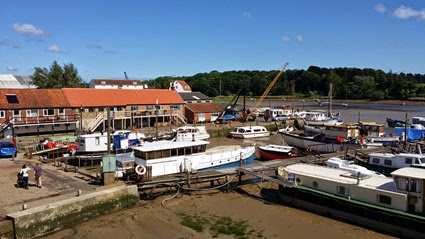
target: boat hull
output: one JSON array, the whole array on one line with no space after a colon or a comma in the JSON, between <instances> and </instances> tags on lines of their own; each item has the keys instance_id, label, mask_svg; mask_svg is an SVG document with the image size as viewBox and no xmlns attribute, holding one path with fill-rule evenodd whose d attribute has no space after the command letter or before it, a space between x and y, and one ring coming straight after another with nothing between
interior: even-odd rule
<instances>
[{"instance_id":1,"label":"boat hull","mask_svg":"<svg viewBox=\"0 0 425 239\"><path fill-rule=\"evenodd\" d=\"M259 155L261 159L267 160L284 159L295 157L292 155L287 154L289 153L283 152L279 152L268 150L264 150L266 149L259 148Z\"/></svg>"},{"instance_id":2,"label":"boat hull","mask_svg":"<svg viewBox=\"0 0 425 239\"><path fill-rule=\"evenodd\" d=\"M243 139L251 138L266 137L270 136L270 132L260 133L249 133L243 134L235 132L230 132L230 135L234 138L245 138Z\"/></svg>"},{"instance_id":3,"label":"boat hull","mask_svg":"<svg viewBox=\"0 0 425 239\"><path fill-rule=\"evenodd\" d=\"M282 201L293 206L305 209L320 214L344 220L345 221L370 228L372 228L399 236L409 238L425 238L425 220L414 216L410 217L387 210L381 210L377 207L370 206L366 204L359 203L349 199L327 194L321 193L317 191L304 189L279 186L279 195Z\"/></svg>"},{"instance_id":4,"label":"boat hull","mask_svg":"<svg viewBox=\"0 0 425 239\"><path fill-rule=\"evenodd\" d=\"M311 138L300 136L293 134L283 133L283 138L285 142L289 145L302 149L309 150L320 153L324 153L337 152L343 150L343 144L337 143L329 143L317 140L315 140Z\"/></svg>"}]
</instances>

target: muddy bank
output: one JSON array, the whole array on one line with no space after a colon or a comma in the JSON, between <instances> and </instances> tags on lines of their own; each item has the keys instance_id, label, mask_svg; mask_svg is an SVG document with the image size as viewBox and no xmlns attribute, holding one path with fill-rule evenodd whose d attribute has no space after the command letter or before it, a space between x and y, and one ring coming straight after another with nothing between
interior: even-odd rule
<instances>
[{"instance_id":1,"label":"muddy bank","mask_svg":"<svg viewBox=\"0 0 425 239\"><path fill-rule=\"evenodd\" d=\"M192 219L201 218L218 223L216 219L225 218L234 222L244 222L246 226L244 234L247 238L358 238L391 238L385 235L359 227L289 207L280 203L274 186L269 183L264 183L256 185L246 185L234 192L226 194L219 191L215 191L204 193L196 193L191 196L184 195L164 202L165 207L161 206L161 202L170 196L163 196L149 202L142 202L136 207L100 217L46 237L50 239L63 238L168 238L211 238L215 236L222 238L232 238L236 235L213 234L216 232L204 220L203 229L198 231L182 224L182 214Z\"/></svg>"}]
</instances>

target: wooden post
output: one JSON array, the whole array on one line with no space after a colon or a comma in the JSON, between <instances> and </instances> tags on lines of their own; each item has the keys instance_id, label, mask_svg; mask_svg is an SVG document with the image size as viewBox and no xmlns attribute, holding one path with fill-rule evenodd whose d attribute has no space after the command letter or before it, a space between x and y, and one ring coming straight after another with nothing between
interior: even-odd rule
<instances>
[{"instance_id":1,"label":"wooden post","mask_svg":"<svg viewBox=\"0 0 425 239\"><path fill-rule=\"evenodd\" d=\"M111 131L110 133L111 127L110 129L111 124L110 109L110 107L107 107L107 150L108 156L111 152L110 146L111 142Z\"/></svg>"},{"instance_id":2,"label":"wooden post","mask_svg":"<svg viewBox=\"0 0 425 239\"><path fill-rule=\"evenodd\" d=\"M242 181L242 172L239 171L238 176L239 177L238 180L238 185L241 185ZM239 167L242 167L242 151L240 154L239 165Z\"/></svg>"},{"instance_id":3,"label":"wooden post","mask_svg":"<svg viewBox=\"0 0 425 239\"><path fill-rule=\"evenodd\" d=\"M407 142L407 127L408 121L407 116L407 112L406 112L405 116L405 120L404 135L404 146L406 146Z\"/></svg>"}]
</instances>

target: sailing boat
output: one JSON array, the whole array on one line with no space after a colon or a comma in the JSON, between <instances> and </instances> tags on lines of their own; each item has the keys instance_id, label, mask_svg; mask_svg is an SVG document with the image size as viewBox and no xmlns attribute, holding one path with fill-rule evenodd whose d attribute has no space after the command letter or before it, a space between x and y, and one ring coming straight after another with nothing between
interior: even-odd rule
<instances>
[{"instance_id":1,"label":"sailing boat","mask_svg":"<svg viewBox=\"0 0 425 239\"><path fill-rule=\"evenodd\" d=\"M322 103L322 105L326 105L328 107L328 111L326 115L324 112L317 111L315 112L307 112L305 118L306 124L309 125L314 126L335 125L339 125L343 124L343 121L339 118L339 114L332 114L332 83L330 83L329 97L329 101L327 102Z\"/></svg>"}]
</instances>

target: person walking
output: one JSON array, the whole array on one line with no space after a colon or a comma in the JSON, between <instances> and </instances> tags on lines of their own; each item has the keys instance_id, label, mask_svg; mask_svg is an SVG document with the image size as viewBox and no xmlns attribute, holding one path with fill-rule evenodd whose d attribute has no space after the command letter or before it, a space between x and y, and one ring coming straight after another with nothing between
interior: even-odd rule
<instances>
[{"instance_id":1,"label":"person walking","mask_svg":"<svg viewBox=\"0 0 425 239\"><path fill-rule=\"evenodd\" d=\"M40 163L37 162L34 168L34 176L36 184L37 187L40 188L42 187L41 184L42 171L42 167L41 167Z\"/></svg>"},{"instance_id":2,"label":"person walking","mask_svg":"<svg viewBox=\"0 0 425 239\"><path fill-rule=\"evenodd\" d=\"M23 183L23 187L28 190L29 189L28 180L28 176L29 178L28 172L31 170L25 163L22 167L22 168L19 173L20 173L21 176L22 174Z\"/></svg>"}]
</instances>

